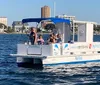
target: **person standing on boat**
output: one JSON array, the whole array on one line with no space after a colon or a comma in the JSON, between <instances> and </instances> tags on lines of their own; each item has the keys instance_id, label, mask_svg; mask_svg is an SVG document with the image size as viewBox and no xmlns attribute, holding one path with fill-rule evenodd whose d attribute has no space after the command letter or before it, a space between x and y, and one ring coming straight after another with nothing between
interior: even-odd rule
<instances>
[{"instance_id":1,"label":"person standing on boat","mask_svg":"<svg viewBox=\"0 0 100 85\"><path fill-rule=\"evenodd\" d=\"M37 42L37 35L36 30L33 26L33 28L31 28L30 36L29 36L31 44L32 45L36 44Z\"/></svg>"}]
</instances>

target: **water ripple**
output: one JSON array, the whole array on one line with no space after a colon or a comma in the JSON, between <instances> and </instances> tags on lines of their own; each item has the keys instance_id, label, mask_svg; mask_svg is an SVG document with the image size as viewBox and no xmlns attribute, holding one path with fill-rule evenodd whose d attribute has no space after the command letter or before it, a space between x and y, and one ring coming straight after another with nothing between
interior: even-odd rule
<instances>
[{"instance_id":1,"label":"water ripple","mask_svg":"<svg viewBox=\"0 0 100 85\"><path fill-rule=\"evenodd\" d=\"M16 53L17 49L17 43L23 43L28 40L28 37L26 35L12 34L0 34L0 85L99 85L100 83L100 63L90 63L79 65L81 64L73 65L65 65L55 66L43 67L45 68L40 70L34 69L29 69L21 68L17 67L16 62L16 58L14 57L9 56L9 54ZM97 41L99 41L100 37L99 39L100 36L95 36L94 40ZM46 38L45 34L44 37Z\"/></svg>"}]
</instances>

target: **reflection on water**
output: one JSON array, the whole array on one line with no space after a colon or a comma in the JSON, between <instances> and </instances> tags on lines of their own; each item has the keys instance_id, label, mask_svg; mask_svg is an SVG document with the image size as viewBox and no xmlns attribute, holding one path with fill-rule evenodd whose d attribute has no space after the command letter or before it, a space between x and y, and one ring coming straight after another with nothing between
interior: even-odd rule
<instances>
[{"instance_id":1,"label":"reflection on water","mask_svg":"<svg viewBox=\"0 0 100 85\"><path fill-rule=\"evenodd\" d=\"M81 64L64 65L56 66L52 66L44 67L44 69L38 69L21 68L17 67L16 62L16 58L14 57L9 56L9 54L14 53L16 53L17 49L17 43L23 43L28 40L28 37L26 35L22 35L8 34L7 35L1 34L0 37L0 85L86 85L90 84L92 85L97 84L99 85L100 81L100 63L93 63ZM99 41L99 36L95 36L95 41ZM45 38L47 37L45 36L44 36Z\"/></svg>"}]
</instances>

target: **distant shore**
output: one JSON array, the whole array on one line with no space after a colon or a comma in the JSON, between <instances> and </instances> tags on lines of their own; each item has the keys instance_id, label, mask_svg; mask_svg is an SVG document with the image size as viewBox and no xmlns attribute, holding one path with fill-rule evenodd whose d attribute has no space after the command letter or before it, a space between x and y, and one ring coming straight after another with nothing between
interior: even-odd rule
<instances>
[{"instance_id":1,"label":"distant shore","mask_svg":"<svg viewBox=\"0 0 100 85\"><path fill-rule=\"evenodd\" d=\"M28 33L0 33L1 34L30 34ZM36 33L39 34L52 34L50 33Z\"/></svg>"},{"instance_id":2,"label":"distant shore","mask_svg":"<svg viewBox=\"0 0 100 85\"><path fill-rule=\"evenodd\" d=\"M30 34L28 33L8 33L4 32L6 33L0 33L1 34ZM52 34L50 33L43 33L39 32L36 34ZM100 35L100 33L95 33L92 35ZM77 33L74 34L77 35ZM71 34L72 36L72 33Z\"/></svg>"}]
</instances>

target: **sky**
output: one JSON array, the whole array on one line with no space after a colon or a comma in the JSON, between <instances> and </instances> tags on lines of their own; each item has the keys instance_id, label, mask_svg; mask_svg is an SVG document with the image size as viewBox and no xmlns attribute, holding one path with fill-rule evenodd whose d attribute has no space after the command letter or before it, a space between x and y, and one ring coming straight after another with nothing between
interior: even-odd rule
<instances>
[{"instance_id":1,"label":"sky","mask_svg":"<svg viewBox=\"0 0 100 85\"><path fill-rule=\"evenodd\" d=\"M67 14L66 15L76 16L76 19L79 20L91 21L100 23L100 0L0 0L0 16L7 17L8 19L8 23L9 27L11 25L13 21L19 21L23 19L24 18L30 18L37 17L41 17L41 7L45 5L49 6L51 9L51 16L54 16L54 12L53 10L54 6L54 2L56 3L55 10L56 8L55 15Z\"/></svg>"}]
</instances>

